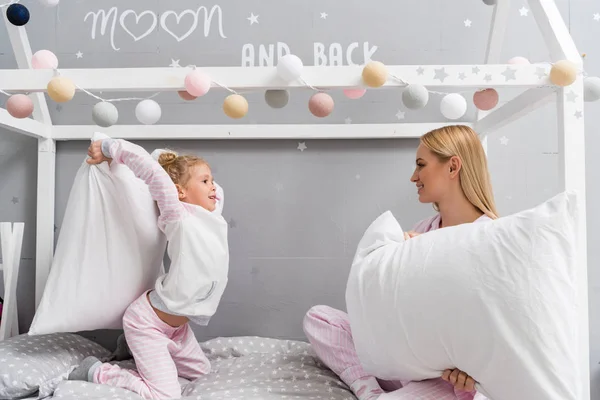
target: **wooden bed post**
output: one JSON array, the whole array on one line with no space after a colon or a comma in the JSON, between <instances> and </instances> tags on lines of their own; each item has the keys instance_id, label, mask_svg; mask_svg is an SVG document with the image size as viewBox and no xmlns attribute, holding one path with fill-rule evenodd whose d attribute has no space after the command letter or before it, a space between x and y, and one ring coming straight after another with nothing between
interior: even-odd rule
<instances>
[{"instance_id":1,"label":"wooden bed post","mask_svg":"<svg viewBox=\"0 0 600 400\"><path fill-rule=\"evenodd\" d=\"M36 235L36 269L35 292L35 302L36 310L39 305L49 273L52 264L54 247L54 218L55 196L55 172L56 142L52 139L39 139L38 146L38 169L37 202Z\"/></svg>"}]
</instances>

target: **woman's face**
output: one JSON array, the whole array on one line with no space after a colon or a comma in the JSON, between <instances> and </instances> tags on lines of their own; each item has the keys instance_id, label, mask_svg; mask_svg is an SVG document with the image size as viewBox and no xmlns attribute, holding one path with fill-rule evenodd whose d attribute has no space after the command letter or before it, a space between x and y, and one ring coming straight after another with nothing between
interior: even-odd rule
<instances>
[{"instance_id":1,"label":"woman's face","mask_svg":"<svg viewBox=\"0 0 600 400\"><path fill-rule=\"evenodd\" d=\"M453 179L458 173L458 169L456 165L456 156L446 162L442 162L426 147L420 144L417 150L416 157L416 168L410 180L416 184L420 203L439 203L450 190Z\"/></svg>"}]
</instances>

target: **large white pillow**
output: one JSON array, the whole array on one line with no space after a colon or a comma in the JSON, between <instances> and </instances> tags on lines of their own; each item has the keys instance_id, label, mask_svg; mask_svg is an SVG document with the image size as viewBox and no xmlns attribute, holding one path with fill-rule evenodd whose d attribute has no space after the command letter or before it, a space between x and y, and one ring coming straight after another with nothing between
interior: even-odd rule
<instances>
[{"instance_id":1,"label":"large white pillow","mask_svg":"<svg viewBox=\"0 0 600 400\"><path fill-rule=\"evenodd\" d=\"M166 247L166 238L157 226L158 210L146 184L124 165L119 163L88 165L84 160L75 177L68 201L51 269L42 298L29 331L30 336L58 332L74 332L101 329L122 329L122 317L127 307L146 290L153 288L156 280L164 272L163 259ZM101 134L95 134L93 140L107 138Z\"/></svg>"},{"instance_id":2,"label":"large white pillow","mask_svg":"<svg viewBox=\"0 0 600 400\"><path fill-rule=\"evenodd\" d=\"M377 218L367 230L359 244L347 285L346 302L357 353L366 372L383 379L416 381L440 377L444 369L455 367L470 374L478 383L478 391L494 400L538 399L543 400L579 400L580 381L577 361L576 222L577 195L569 192L560 194L535 208L485 223L468 224L436 230L405 241L401 227L389 211Z\"/></svg>"}]
</instances>

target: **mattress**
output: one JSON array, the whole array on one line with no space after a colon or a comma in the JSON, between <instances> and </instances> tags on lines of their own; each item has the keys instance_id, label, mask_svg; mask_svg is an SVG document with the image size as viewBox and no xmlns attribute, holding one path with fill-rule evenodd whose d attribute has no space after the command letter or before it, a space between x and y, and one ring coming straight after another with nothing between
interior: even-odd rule
<instances>
[{"instance_id":1,"label":"mattress","mask_svg":"<svg viewBox=\"0 0 600 400\"><path fill-rule=\"evenodd\" d=\"M201 344L212 365L211 373L192 382L181 379L183 399L195 400L206 399L218 400L257 399L263 400L290 399L355 400L356 398L345 384L332 372L315 358L309 344L302 342L255 337L238 337L234 338L217 338ZM97 399L128 400L138 400L142 397L124 389L78 381L61 381L51 398L65 400ZM117 363L125 368L135 368L133 360Z\"/></svg>"}]
</instances>

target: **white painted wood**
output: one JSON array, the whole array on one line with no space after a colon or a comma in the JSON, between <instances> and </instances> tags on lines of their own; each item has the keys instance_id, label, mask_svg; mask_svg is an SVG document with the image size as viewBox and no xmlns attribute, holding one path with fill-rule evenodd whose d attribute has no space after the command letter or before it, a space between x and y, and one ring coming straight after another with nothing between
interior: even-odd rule
<instances>
[{"instance_id":1,"label":"white painted wood","mask_svg":"<svg viewBox=\"0 0 600 400\"><path fill-rule=\"evenodd\" d=\"M580 360L581 388L580 399L590 399L590 363L588 281L587 245L586 208L585 142L585 130L583 114L584 107L583 94L583 81L580 77L574 84L567 88L558 90L557 102L559 153L559 176L561 189L577 191L579 195L577 232L578 236L577 267L576 271L579 321L578 327L579 341L577 348ZM569 95L572 91L577 97Z\"/></svg>"},{"instance_id":2,"label":"white painted wood","mask_svg":"<svg viewBox=\"0 0 600 400\"><path fill-rule=\"evenodd\" d=\"M485 136L506 125L528 114L534 110L554 100L555 98L556 89L551 87L528 89L518 96L504 104L490 113L474 124L474 128L480 135Z\"/></svg>"},{"instance_id":3,"label":"white painted wood","mask_svg":"<svg viewBox=\"0 0 600 400\"><path fill-rule=\"evenodd\" d=\"M4 24L6 27L18 68L23 69L31 69L32 67L31 61L32 53L27 33L25 26L19 27L15 26L8 21L5 12L2 12L4 20ZM43 93L32 93L31 97L34 104L33 118L38 121L49 126L52 123L46 100Z\"/></svg>"},{"instance_id":4,"label":"white painted wood","mask_svg":"<svg viewBox=\"0 0 600 400\"><path fill-rule=\"evenodd\" d=\"M35 120L30 118L18 119L13 117L4 109L0 108L0 128L4 128L11 131L33 137L38 138L48 138L51 132L51 127Z\"/></svg>"},{"instance_id":5,"label":"white painted wood","mask_svg":"<svg viewBox=\"0 0 600 400\"><path fill-rule=\"evenodd\" d=\"M385 86L391 88L405 85L390 76L394 75L410 83L416 83L431 87L465 88L470 87L529 87L549 84L547 77L536 75L538 67L549 71L550 66L546 64L516 65L501 65L439 65L415 66L388 66L389 77ZM105 69L62 69L60 74L73 80L76 85L90 91L149 91L153 92L183 90L185 76L192 70L188 68L109 68ZM255 89L260 90L297 87L306 87L302 82L286 83L277 77L275 67L209 67L201 69L215 81L232 89L241 90ZM304 66L302 78L315 88L342 88L362 85L362 66L346 66L326 67ZM48 70L3 70L0 76L0 89L7 91L44 91L55 72ZM507 69L515 72L514 77L502 75ZM213 83L214 91L219 85Z\"/></svg>"},{"instance_id":6,"label":"white painted wood","mask_svg":"<svg viewBox=\"0 0 600 400\"><path fill-rule=\"evenodd\" d=\"M18 329L17 290L17 283L18 279L24 228L24 223L16 223L4 222L0 224L0 243L1 247L3 264L2 265L5 288L4 293L5 293L2 319L0 323L0 340L4 340L8 338L19 334Z\"/></svg>"},{"instance_id":7,"label":"white painted wood","mask_svg":"<svg viewBox=\"0 0 600 400\"><path fill-rule=\"evenodd\" d=\"M413 123L391 124L318 124L312 125L304 124L228 125L116 125L109 128L103 128L93 125L54 125L52 136L54 140L89 140L95 132L101 132L116 138L136 140L169 139L175 140L186 139L356 139L379 138L418 138L428 131L454 123ZM470 126L470 123L463 123Z\"/></svg>"},{"instance_id":8,"label":"white painted wood","mask_svg":"<svg viewBox=\"0 0 600 400\"><path fill-rule=\"evenodd\" d=\"M569 60L581 66L583 62L580 54L570 34L569 29L564 21L554 0L528 0L529 6L544 39L548 48L551 57L551 61L555 62L564 59Z\"/></svg>"},{"instance_id":9,"label":"white painted wood","mask_svg":"<svg viewBox=\"0 0 600 400\"><path fill-rule=\"evenodd\" d=\"M509 11L510 13L511 0L503 0L498 2L497 2L494 8L486 52L485 61L486 64L498 64L500 61L505 34L508 23Z\"/></svg>"},{"instance_id":10,"label":"white painted wood","mask_svg":"<svg viewBox=\"0 0 600 400\"><path fill-rule=\"evenodd\" d=\"M35 295L35 302L36 310L40 302L49 274L53 259L54 245L54 229L55 183L55 166L56 154L55 141L52 139L40 139L38 143L37 202L36 237L36 272Z\"/></svg>"}]
</instances>

